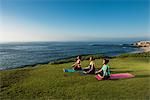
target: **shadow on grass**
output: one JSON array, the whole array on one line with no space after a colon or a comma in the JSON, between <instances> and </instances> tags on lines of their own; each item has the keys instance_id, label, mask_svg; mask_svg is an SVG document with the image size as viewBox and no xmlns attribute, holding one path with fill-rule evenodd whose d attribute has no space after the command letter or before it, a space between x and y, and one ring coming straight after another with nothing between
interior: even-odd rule
<instances>
[{"instance_id":1,"label":"shadow on grass","mask_svg":"<svg viewBox=\"0 0 150 100\"><path fill-rule=\"evenodd\" d=\"M150 77L150 75L135 75L135 78L143 78Z\"/></svg>"},{"instance_id":2,"label":"shadow on grass","mask_svg":"<svg viewBox=\"0 0 150 100\"><path fill-rule=\"evenodd\" d=\"M111 71L111 74L122 73L130 73L135 72L130 70L121 71L117 71L113 70L115 71Z\"/></svg>"},{"instance_id":3,"label":"shadow on grass","mask_svg":"<svg viewBox=\"0 0 150 100\"><path fill-rule=\"evenodd\" d=\"M150 77L150 75L134 75L136 76L132 78L146 78ZM121 80L119 78L117 79L109 79L112 81L116 81ZM130 78L121 78L124 79L132 79Z\"/></svg>"}]
</instances>

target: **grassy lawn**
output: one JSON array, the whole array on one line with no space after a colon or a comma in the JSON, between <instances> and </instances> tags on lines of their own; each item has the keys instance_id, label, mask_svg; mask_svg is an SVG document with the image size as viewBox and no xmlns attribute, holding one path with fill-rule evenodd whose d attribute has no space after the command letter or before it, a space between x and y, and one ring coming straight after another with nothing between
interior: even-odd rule
<instances>
[{"instance_id":1,"label":"grassy lawn","mask_svg":"<svg viewBox=\"0 0 150 100\"><path fill-rule=\"evenodd\" d=\"M149 57L120 57L111 59L109 64L111 68L111 73L124 73L126 72L131 73L135 75L135 78L125 79L113 80L97 81L94 76L95 75L90 75L82 76L78 73L64 73L62 69L65 68L69 68L72 64L72 62L68 62L63 64L47 64L37 65L34 67L29 67L23 68L4 71L1 71L0 74L1 80L0 84L1 88L0 96L2 100L12 99L14 100L31 99L42 100L47 99L45 100L52 99L76 99L74 100L83 99L88 100L95 99L93 100L97 99L106 100L104 99L115 100L149 100L150 98L150 66ZM97 69L102 62L102 59L97 59L95 61ZM82 62L82 66L84 67L88 66L89 61L85 60Z\"/></svg>"}]
</instances>

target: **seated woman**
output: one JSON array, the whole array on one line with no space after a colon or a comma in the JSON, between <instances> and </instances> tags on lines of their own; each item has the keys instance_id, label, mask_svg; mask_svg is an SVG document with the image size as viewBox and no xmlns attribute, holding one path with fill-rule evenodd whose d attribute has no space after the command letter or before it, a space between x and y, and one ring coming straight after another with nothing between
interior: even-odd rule
<instances>
[{"instance_id":1,"label":"seated woman","mask_svg":"<svg viewBox=\"0 0 150 100\"><path fill-rule=\"evenodd\" d=\"M95 74L95 65L93 59L94 61L93 57L90 57L90 65L87 67L83 69L83 73L86 74Z\"/></svg>"},{"instance_id":2,"label":"seated woman","mask_svg":"<svg viewBox=\"0 0 150 100\"><path fill-rule=\"evenodd\" d=\"M103 65L101 69L98 71L94 73L96 74L100 77L102 78L100 79L106 79L110 78L110 70L108 64L109 60L107 59L103 59Z\"/></svg>"},{"instance_id":3,"label":"seated woman","mask_svg":"<svg viewBox=\"0 0 150 100\"><path fill-rule=\"evenodd\" d=\"M76 61L72 66L74 70L82 70L81 65L81 58L82 57L78 56Z\"/></svg>"}]
</instances>

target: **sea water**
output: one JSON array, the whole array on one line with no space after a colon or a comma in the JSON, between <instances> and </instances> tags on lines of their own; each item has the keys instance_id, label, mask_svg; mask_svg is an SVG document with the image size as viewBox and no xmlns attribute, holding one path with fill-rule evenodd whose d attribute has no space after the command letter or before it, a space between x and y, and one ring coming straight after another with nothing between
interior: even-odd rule
<instances>
[{"instance_id":1,"label":"sea water","mask_svg":"<svg viewBox=\"0 0 150 100\"><path fill-rule=\"evenodd\" d=\"M139 51L139 48L136 48L130 45L129 43L123 44L119 42L78 42L20 42L22 43L16 42L17 43L13 42L14 43L0 43L0 70L15 68L24 66L29 65L48 62L56 60L70 57L85 54L102 54L108 56L112 56L121 54L126 53Z\"/></svg>"}]
</instances>

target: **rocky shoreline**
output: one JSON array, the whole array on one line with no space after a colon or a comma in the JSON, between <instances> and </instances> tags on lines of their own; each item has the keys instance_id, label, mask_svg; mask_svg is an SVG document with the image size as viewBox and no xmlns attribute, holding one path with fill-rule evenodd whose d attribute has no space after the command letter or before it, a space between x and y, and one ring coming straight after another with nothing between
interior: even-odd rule
<instances>
[{"instance_id":1,"label":"rocky shoreline","mask_svg":"<svg viewBox=\"0 0 150 100\"><path fill-rule=\"evenodd\" d=\"M150 47L139 47L145 52L150 52Z\"/></svg>"},{"instance_id":2,"label":"rocky shoreline","mask_svg":"<svg viewBox=\"0 0 150 100\"><path fill-rule=\"evenodd\" d=\"M144 52L150 52L150 41L140 41L135 43L134 43L131 45L138 47L140 47L143 51Z\"/></svg>"},{"instance_id":3,"label":"rocky shoreline","mask_svg":"<svg viewBox=\"0 0 150 100\"><path fill-rule=\"evenodd\" d=\"M150 47L150 41L140 41L132 44L133 46L142 47Z\"/></svg>"}]
</instances>

